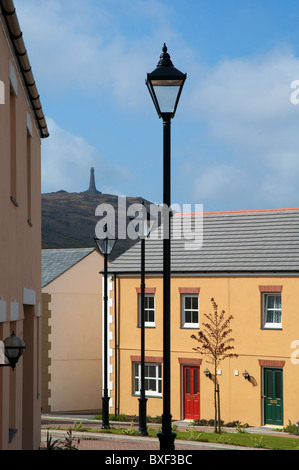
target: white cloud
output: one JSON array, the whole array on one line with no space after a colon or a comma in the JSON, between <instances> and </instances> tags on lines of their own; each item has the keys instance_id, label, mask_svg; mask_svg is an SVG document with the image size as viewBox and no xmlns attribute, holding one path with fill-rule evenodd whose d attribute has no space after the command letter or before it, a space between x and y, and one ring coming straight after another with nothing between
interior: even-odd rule
<instances>
[{"instance_id":1,"label":"white cloud","mask_svg":"<svg viewBox=\"0 0 299 470\"><path fill-rule=\"evenodd\" d=\"M165 8L161 2L154 0L130 3L121 1L117 2L108 2L68 0L61 1L55 0L48 1L44 0L17 0L16 4L26 44L30 52L29 56L37 80L48 93L63 94L77 89L80 93L89 94L111 93L117 102L127 107L140 106L147 97L144 85L147 71L149 72L156 66L162 46L161 38L178 38L169 23L169 17L164 12ZM124 13L126 17L133 14L136 24L147 24L147 34L134 35L124 18Z\"/></svg>"},{"instance_id":2,"label":"white cloud","mask_svg":"<svg viewBox=\"0 0 299 470\"><path fill-rule=\"evenodd\" d=\"M274 51L264 56L223 61L214 67L204 70L192 92L192 98L188 103L190 112L195 113L206 126L206 130L211 143L211 151L215 152L199 166L200 156L194 164L200 168L200 177L194 181L194 193L212 201L219 200L219 190L226 187L227 194L231 194L231 204L244 202L269 206L298 205L299 189L298 185L299 169L299 106L293 105L290 99L292 91L290 87L292 81L299 78L299 60L289 49Z\"/></svg>"},{"instance_id":3,"label":"white cloud","mask_svg":"<svg viewBox=\"0 0 299 470\"><path fill-rule=\"evenodd\" d=\"M180 180L181 174L188 174L188 184L182 185L184 201L189 187L194 192L188 196L198 202L235 208L274 207L296 205L299 197L299 106L291 103L291 82L299 78L299 60L290 49L279 49L263 55L224 60L214 66L208 66L195 59L199 52L188 46L174 28L172 21L171 2L164 3L158 0L127 1L123 0L63 0L15 0L16 6L33 70L39 88L43 88L42 97L61 96L67 107L71 96L80 93L90 102L97 96L108 98L109 109L102 109L102 113L116 112L117 104L126 108L143 106L143 113L154 114L144 82L146 73L155 68L161 49L161 40L168 42L170 55L175 50L174 65L189 74L180 104L180 128L185 152L181 159L187 165L176 179ZM51 135L50 139L43 143L43 186L51 190L84 190L87 184L90 166L100 166L111 185L109 192L121 193L120 180L131 178L125 169L103 164L100 152L81 138L67 133L54 122L48 119ZM192 142L186 141L189 130L184 127L189 118L195 131ZM78 129L87 119L78 109ZM124 159L134 172L134 163L127 156L124 148ZM83 176L82 189L73 185L74 180L82 181ZM112 125L123 126L117 119ZM87 118L94 119L92 109ZM135 21L125 21L131 16Z\"/></svg>"},{"instance_id":4,"label":"white cloud","mask_svg":"<svg viewBox=\"0 0 299 470\"><path fill-rule=\"evenodd\" d=\"M51 138L44 140L42 144L42 193L62 190L73 192L79 192L87 190L89 185L90 168L94 166L97 189L102 192L111 193L111 184L115 188L113 194L120 194L123 180L127 180L131 177L128 170L119 166L114 167L103 160L97 149L86 142L81 136L77 136L64 130L52 118L47 118L48 126Z\"/></svg>"},{"instance_id":5,"label":"white cloud","mask_svg":"<svg viewBox=\"0 0 299 470\"><path fill-rule=\"evenodd\" d=\"M57 125L53 119L47 117L47 124L52 138L43 141L42 152L42 192L62 190L70 191L77 191L74 187L74 181L81 177L81 179L85 178L85 185L83 180L81 190L88 185L88 180L90 168L94 165L97 158L97 151L89 145L81 138L65 131Z\"/></svg>"}]
</instances>

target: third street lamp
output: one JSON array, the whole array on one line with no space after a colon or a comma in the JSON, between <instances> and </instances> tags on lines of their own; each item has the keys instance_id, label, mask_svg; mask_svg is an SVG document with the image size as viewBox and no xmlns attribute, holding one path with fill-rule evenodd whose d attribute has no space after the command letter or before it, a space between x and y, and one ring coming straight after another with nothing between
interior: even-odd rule
<instances>
[{"instance_id":1,"label":"third street lamp","mask_svg":"<svg viewBox=\"0 0 299 470\"><path fill-rule=\"evenodd\" d=\"M110 428L109 421L109 405L108 382L108 287L107 283L108 273L108 258L112 251L116 241L115 237L109 235L107 231L107 226L105 234L102 238L94 238L96 244L100 252L104 257L104 293L103 297L104 303L104 384L102 398L102 429Z\"/></svg>"}]
</instances>

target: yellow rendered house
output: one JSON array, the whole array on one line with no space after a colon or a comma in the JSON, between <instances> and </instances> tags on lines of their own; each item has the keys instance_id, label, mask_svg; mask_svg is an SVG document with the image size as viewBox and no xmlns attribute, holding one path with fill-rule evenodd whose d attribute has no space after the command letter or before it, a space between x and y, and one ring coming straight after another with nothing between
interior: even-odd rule
<instances>
[{"instance_id":1,"label":"yellow rendered house","mask_svg":"<svg viewBox=\"0 0 299 470\"><path fill-rule=\"evenodd\" d=\"M172 240L171 272L171 413L174 420L212 419L214 415L214 384L207 371L213 372L212 365L194 350L198 344L190 335L197 333L205 319L203 314L212 312L211 298L214 298L220 309L234 316L231 323L234 351L239 357L224 360L217 372L220 391L221 419L226 423L237 420L252 426L268 425L281 426L299 421L299 281L299 209L289 209L212 213L203 213L203 244L197 250L187 250L183 239L177 238ZM138 399L140 392L140 323L139 319L140 275L140 242L109 265L110 297L108 343L109 355L110 412L138 415ZM163 348L163 311L162 240L150 238L145 243L145 383L147 402L147 415L154 417L162 414ZM175 215L172 222L182 220L183 215Z\"/></svg>"}]
</instances>

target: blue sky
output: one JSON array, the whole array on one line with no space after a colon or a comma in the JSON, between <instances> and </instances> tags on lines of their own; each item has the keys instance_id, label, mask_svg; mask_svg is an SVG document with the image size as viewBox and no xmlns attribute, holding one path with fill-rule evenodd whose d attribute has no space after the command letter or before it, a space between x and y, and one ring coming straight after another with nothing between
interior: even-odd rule
<instances>
[{"instance_id":1,"label":"blue sky","mask_svg":"<svg viewBox=\"0 0 299 470\"><path fill-rule=\"evenodd\" d=\"M178 204L203 204L204 211L215 211L297 207L299 195L299 106L291 102L291 82L299 79L299 4L297 0L191 0L73 0L15 0L16 9L51 135L42 145L42 192L59 191L79 192L88 189L90 168L94 166L97 187L101 192L130 196L140 196L157 203L162 203L162 123L156 113L145 84L146 74L156 67L163 43L167 44L174 65L188 76L176 115L172 122L172 202Z\"/></svg>"}]
</instances>

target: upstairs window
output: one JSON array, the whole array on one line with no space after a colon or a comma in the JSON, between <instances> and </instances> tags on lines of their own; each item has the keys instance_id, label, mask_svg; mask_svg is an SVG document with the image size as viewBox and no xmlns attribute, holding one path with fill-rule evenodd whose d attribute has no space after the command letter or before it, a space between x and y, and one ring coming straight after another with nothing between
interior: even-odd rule
<instances>
[{"instance_id":1,"label":"upstairs window","mask_svg":"<svg viewBox=\"0 0 299 470\"><path fill-rule=\"evenodd\" d=\"M277 293L263 293L263 328L281 328L282 324L281 293L275 292Z\"/></svg>"},{"instance_id":2,"label":"upstairs window","mask_svg":"<svg viewBox=\"0 0 299 470\"><path fill-rule=\"evenodd\" d=\"M194 295L188 294L183 294L182 297L182 327L185 328L198 328L199 326L199 318L198 295L192 294Z\"/></svg>"},{"instance_id":3,"label":"upstairs window","mask_svg":"<svg viewBox=\"0 0 299 470\"><path fill-rule=\"evenodd\" d=\"M144 307L145 313L145 326L150 327L154 327L155 325L155 296L152 294L146 294L145 297L145 303Z\"/></svg>"},{"instance_id":4,"label":"upstairs window","mask_svg":"<svg viewBox=\"0 0 299 470\"><path fill-rule=\"evenodd\" d=\"M283 285L259 285L259 290L261 294L261 302L262 308L261 317L261 322L262 328L267 329L278 329L282 327L282 304L281 300L282 296Z\"/></svg>"},{"instance_id":5,"label":"upstairs window","mask_svg":"<svg viewBox=\"0 0 299 470\"><path fill-rule=\"evenodd\" d=\"M10 61L9 66L10 92L10 104L9 102L10 110L10 193L11 201L17 206L19 205L17 199L17 108L18 86L18 81L16 72L14 67Z\"/></svg>"},{"instance_id":6,"label":"upstairs window","mask_svg":"<svg viewBox=\"0 0 299 470\"><path fill-rule=\"evenodd\" d=\"M156 288L154 287L145 287L144 300L144 315L145 327L155 327L155 296ZM138 295L138 317L137 319L139 328L141 325L141 288L136 288L136 291Z\"/></svg>"}]
</instances>

